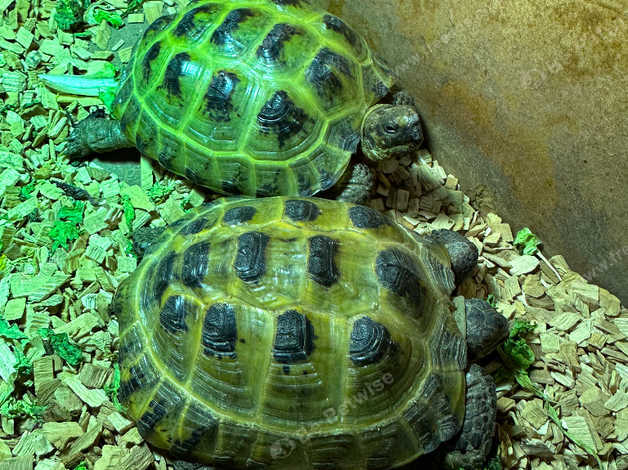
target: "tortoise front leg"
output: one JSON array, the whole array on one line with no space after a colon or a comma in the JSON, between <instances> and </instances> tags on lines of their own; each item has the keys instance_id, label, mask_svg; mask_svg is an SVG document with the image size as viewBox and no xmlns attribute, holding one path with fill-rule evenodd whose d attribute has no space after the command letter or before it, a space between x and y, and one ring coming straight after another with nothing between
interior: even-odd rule
<instances>
[{"instance_id":1,"label":"tortoise front leg","mask_svg":"<svg viewBox=\"0 0 628 470\"><path fill-rule=\"evenodd\" d=\"M104 153L123 148L133 147L133 145L122 132L119 121L115 120L98 117L92 114L78 123L71 131L66 143L66 155L71 158L75 157L83 157L93 153Z\"/></svg>"},{"instance_id":2,"label":"tortoise front leg","mask_svg":"<svg viewBox=\"0 0 628 470\"><path fill-rule=\"evenodd\" d=\"M351 167L347 169L349 179L343 180L337 185L340 192L336 197L337 200L347 202L359 203L364 203L368 197L375 184L375 178L373 173L369 167L363 163L354 163Z\"/></svg>"},{"instance_id":3,"label":"tortoise front leg","mask_svg":"<svg viewBox=\"0 0 628 470\"><path fill-rule=\"evenodd\" d=\"M479 365L473 364L466 375L467 387L466 391L465 414L462 430L455 442L445 451L444 460L447 468L454 470L464 469L472 470L481 468L486 463L493 441L496 419L496 390L494 380L490 375L485 373Z\"/></svg>"}]
</instances>

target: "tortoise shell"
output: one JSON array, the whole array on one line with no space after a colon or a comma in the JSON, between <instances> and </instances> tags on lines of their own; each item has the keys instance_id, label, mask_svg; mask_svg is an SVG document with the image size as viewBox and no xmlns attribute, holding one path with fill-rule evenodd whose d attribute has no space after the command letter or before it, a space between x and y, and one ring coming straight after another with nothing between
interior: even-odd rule
<instances>
[{"instance_id":1,"label":"tortoise shell","mask_svg":"<svg viewBox=\"0 0 628 470\"><path fill-rule=\"evenodd\" d=\"M148 443L189 460L241 468L296 469L386 469L432 451L459 431L464 413L466 346L450 296L455 283L444 246L419 237L369 207L315 198L274 197L257 199L222 199L171 225L148 250L137 270L121 284L112 303L120 324L121 400Z\"/></svg>"},{"instance_id":2,"label":"tortoise shell","mask_svg":"<svg viewBox=\"0 0 628 470\"><path fill-rule=\"evenodd\" d=\"M200 185L221 193L263 196L276 195L310 195L330 187L341 177L359 143L362 119L367 109L387 94L392 82L390 71L376 60L363 38L338 18L298 0L195 1L175 16L163 16L150 25L136 46L132 59L125 71L112 110L113 117L120 119L123 132L142 154L158 161L163 167Z\"/></svg>"}]
</instances>

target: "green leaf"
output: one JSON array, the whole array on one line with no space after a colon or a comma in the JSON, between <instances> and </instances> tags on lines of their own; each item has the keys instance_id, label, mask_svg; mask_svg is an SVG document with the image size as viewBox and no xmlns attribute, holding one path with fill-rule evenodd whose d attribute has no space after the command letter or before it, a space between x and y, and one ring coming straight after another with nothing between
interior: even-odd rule
<instances>
[{"instance_id":1,"label":"green leaf","mask_svg":"<svg viewBox=\"0 0 628 470\"><path fill-rule=\"evenodd\" d=\"M494 295L492 294L488 294L487 299L487 303L493 307L494 308L496 308L496 299Z\"/></svg>"},{"instance_id":2,"label":"green leaf","mask_svg":"<svg viewBox=\"0 0 628 470\"><path fill-rule=\"evenodd\" d=\"M532 233L528 227L523 227L517 234L512 244L519 249L522 250L522 254L527 255L531 255L537 252L538 250L537 246L541 244L541 241Z\"/></svg>"},{"instance_id":3,"label":"green leaf","mask_svg":"<svg viewBox=\"0 0 628 470\"><path fill-rule=\"evenodd\" d=\"M85 462L81 462L73 469L76 470L88 470L88 467L87 467Z\"/></svg>"},{"instance_id":4,"label":"green leaf","mask_svg":"<svg viewBox=\"0 0 628 470\"><path fill-rule=\"evenodd\" d=\"M120 402L119 403L118 392L120 387L121 377L120 371L118 363L114 363L114 372L110 383L105 386L104 390L116 408L121 411L124 411L124 408Z\"/></svg>"},{"instance_id":5,"label":"green leaf","mask_svg":"<svg viewBox=\"0 0 628 470\"><path fill-rule=\"evenodd\" d=\"M57 214L57 218L60 220L64 220L78 224L82 223L83 219L84 202L74 200L74 206L70 207L64 206L60 208Z\"/></svg>"},{"instance_id":6,"label":"green leaf","mask_svg":"<svg viewBox=\"0 0 628 470\"><path fill-rule=\"evenodd\" d=\"M522 320L515 320L508 337L498 349L500 355L508 367L515 370L526 370L536 360L533 352L526 342L525 336L536 328L536 325Z\"/></svg>"},{"instance_id":7,"label":"green leaf","mask_svg":"<svg viewBox=\"0 0 628 470\"><path fill-rule=\"evenodd\" d=\"M35 188L35 183L34 181L20 188L19 198L23 201L30 198L32 192Z\"/></svg>"},{"instance_id":8,"label":"green leaf","mask_svg":"<svg viewBox=\"0 0 628 470\"><path fill-rule=\"evenodd\" d=\"M65 31L69 31L74 29L83 22L83 15L89 4L89 0L59 0L56 5L56 11L54 18L61 30Z\"/></svg>"},{"instance_id":9,"label":"green leaf","mask_svg":"<svg viewBox=\"0 0 628 470\"><path fill-rule=\"evenodd\" d=\"M66 222L57 220L47 235L53 240L52 253L54 253L58 247L62 247L67 250L68 248L68 242L78 239L79 235L79 231L75 223L71 222Z\"/></svg>"},{"instance_id":10,"label":"green leaf","mask_svg":"<svg viewBox=\"0 0 628 470\"><path fill-rule=\"evenodd\" d=\"M95 9L93 16L94 24L100 24L104 20L109 24L117 28L121 27L124 23L121 16L117 13L100 9Z\"/></svg>"},{"instance_id":11,"label":"green leaf","mask_svg":"<svg viewBox=\"0 0 628 470\"><path fill-rule=\"evenodd\" d=\"M155 202L159 202L165 199L174 189L174 184L169 184L167 187L157 182L152 185L152 186L148 191L148 196Z\"/></svg>"},{"instance_id":12,"label":"green leaf","mask_svg":"<svg viewBox=\"0 0 628 470\"><path fill-rule=\"evenodd\" d=\"M48 341L54 352L71 365L74 366L78 365L82 360L82 353L79 347L71 343L67 334L68 333L55 334L53 330L49 329L42 329L39 330L40 336Z\"/></svg>"},{"instance_id":13,"label":"green leaf","mask_svg":"<svg viewBox=\"0 0 628 470\"><path fill-rule=\"evenodd\" d=\"M4 318L0 317L0 336L9 339L27 339L27 336L19 329L17 325L10 325Z\"/></svg>"},{"instance_id":14,"label":"green leaf","mask_svg":"<svg viewBox=\"0 0 628 470\"><path fill-rule=\"evenodd\" d=\"M33 371L33 365L31 360L25 355L23 345L17 342L14 349L14 354L16 359L16 363L14 364L14 368L18 377L28 377L32 375Z\"/></svg>"},{"instance_id":15,"label":"green leaf","mask_svg":"<svg viewBox=\"0 0 628 470\"><path fill-rule=\"evenodd\" d=\"M115 99L117 93L117 89L108 89L104 91L100 91L98 96L101 100L109 112L112 112L113 107L113 103Z\"/></svg>"},{"instance_id":16,"label":"green leaf","mask_svg":"<svg viewBox=\"0 0 628 470\"><path fill-rule=\"evenodd\" d=\"M125 254L130 255L131 255L137 258L137 254L134 249L133 244L134 243L130 240L127 240L127 243L125 249Z\"/></svg>"},{"instance_id":17,"label":"green leaf","mask_svg":"<svg viewBox=\"0 0 628 470\"><path fill-rule=\"evenodd\" d=\"M0 414L8 418L27 417L31 417L40 420L46 407L37 405L29 400L28 395L23 399L18 400L11 396L0 407Z\"/></svg>"},{"instance_id":18,"label":"green leaf","mask_svg":"<svg viewBox=\"0 0 628 470\"><path fill-rule=\"evenodd\" d=\"M128 227L131 229L133 221L135 218L135 210L132 204L129 196L125 194L122 197L122 202L125 220Z\"/></svg>"}]
</instances>

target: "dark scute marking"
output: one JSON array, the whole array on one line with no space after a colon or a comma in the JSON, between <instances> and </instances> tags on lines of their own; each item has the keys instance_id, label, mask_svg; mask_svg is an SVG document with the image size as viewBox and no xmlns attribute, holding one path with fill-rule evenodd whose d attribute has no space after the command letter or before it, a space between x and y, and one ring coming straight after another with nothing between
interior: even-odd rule
<instances>
[{"instance_id":1,"label":"dark scute marking","mask_svg":"<svg viewBox=\"0 0 628 470\"><path fill-rule=\"evenodd\" d=\"M289 375L290 371L290 366L286 365L284 365L283 368L283 372L285 375Z\"/></svg>"},{"instance_id":2,"label":"dark scute marking","mask_svg":"<svg viewBox=\"0 0 628 470\"><path fill-rule=\"evenodd\" d=\"M233 40L231 35L240 25L243 22L250 16L254 16L254 12L252 10L245 8L232 10L226 17L222 24L217 27L212 36L211 42L218 45L223 45L229 41Z\"/></svg>"},{"instance_id":3,"label":"dark scute marking","mask_svg":"<svg viewBox=\"0 0 628 470\"><path fill-rule=\"evenodd\" d=\"M184 253L182 272L182 282L189 287L200 287L202 279L207 275L208 269L208 258L210 246L210 241L202 241L187 248Z\"/></svg>"},{"instance_id":4,"label":"dark scute marking","mask_svg":"<svg viewBox=\"0 0 628 470\"><path fill-rule=\"evenodd\" d=\"M168 25L169 25L176 15L165 15L158 18L147 28L144 34L144 37L147 37L153 33L165 30Z\"/></svg>"},{"instance_id":5,"label":"dark scute marking","mask_svg":"<svg viewBox=\"0 0 628 470\"><path fill-rule=\"evenodd\" d=\"M338 70L347 76L353 77L349 61L343 56L326 48L322 48L312 61L306 72L306 80L313 85L320 97L330 100L342 90L342 83L333 70Z\"/></svg>"},{"instance_id":6,"label":"dark scute marking","mask_svg":"<svg viewBox=\"0 0 628 470\"><path fill-rule=\"evenodd\" d=\"M184 236L198 233L204 229L208 222L208 219L204 217L199 217L190 223L186 225L183 229L181 229L179 233Z\"/></svg>"},{"instance_id":7,"label":"dark scute marking","mask_svg":"<svg viewBox=\"0 0 628 470\"><path fill-rule=\"evenodd\" d=\"M188 166L185 170L185 176L187 180L196 185L200 185L202 183L202 179L197 171L189 167Z\"/></svg>"},{"instance_id":8,"label":"dark scute marking","mask_svg":"<svg viewBox=\"0 0 628 470\"><path fill-rule=\"evenodd\" d=\"M152 399L149 405L150 410L145 412L140 418L137 423L138 430L142 436L147 436L152 432L156 424L167 414L168 410L165 403Z\"/></svg>"},{"instance_id":9,"label":"dark scute marking","mask_svg":"<svg viewBox=\"0 0 628 470\"><path fill-rule=\"evenodd\" d=\"M163 85L172 96L181 96L181 85L179 79L182 74L186 63L190 62L190 58L189 54L183 52L176 55L171 59L166 68Z\"/></svg>"},{"instance_id":10,"label":"dark scute marking","mask_svg":"<svg viewBox=\"0 0 628 470\"><path fill-rule=\"evenodd\" d=\"M267 62L274 62L279 59L284 43L288 41L291 37L297 34L301 34L301 31L294 26L284 23L280 23L275 25L262 42L262 43L257 50L257 57Z\"/></svg>"},{"instance_id":11,"label":"dark scute marking","mask_svg":"<svg viewBox=\"0 0 628 470\"><path fill-rule=\"evenodd\" d=\"M218 423L214 416L200 406L193 406L187 411L184 426L191 425L198 426L192 432L188 438L184 440L175 440L170 451L174 455L181 457L189 457L188 453L194 450L203 439L209 443L214 442L218 428Z\"/></svg>"},{"instance_id":12,"label":"dark scute marking","mask_svg":"<svg viewBox=\"0 0 628 470\"><path fill-rule=\"evenodd\" d=\"M362 366L378 362L383 356L392 346L392 341L389 332L385 326L365 316L359 319L354 323L351 335L351 341L349 351L351 361L357 366Z\"/></svg>"},{"instance_id":13,"label":"dark scute marking","mask_svg":"<svg viewBox=\"0 0 628 470\"><path fill-rule=\"evenodd\" d=\"M320 210L316 204L310 201L298 200L289 200L285 202L285 212L286 216L295 221L312 221L316 219L320 213Z\"/></svg>"},{"instance_id":14,"label":"dark scute marking","mask_svg":"<svg viewBox=\"0 0 628 470\"><path fill-rule=\"evenodd\" d=\"M145 155L145 152L147 145L144 140L144 139L141 134L137 133L136 136L135 141L135 145L138 150L141 154Z\"/></svg>"},{"instance_id":15,"label":"dark scute marking","mask_svg":"<svg viewBox=\"0 0 628 470\"><path fill-rule=\"evenodd\" d=\"M121 402L125 402L136 390L150 390L156 385L159 380L155 374L147 374L146 368L138 365L134 365L129 368L129 380L125 381L121 381L119 390L118 397Z\"/></svg>"},{"instance_id":16,"label":"dark scute marking","mask_svg":"<svg viewBox=\"0 0 628 470\"><path fill-rule=\"evenodd\" d=\"M332 15L328 14L323 17L323 22L327 28L343 35L348 42L350 44L355 47L358 43L358 38L355 32L345 23L339 18Z\"/></svg>"},{"instance_id":17,"label":"dark scute marking","mask_svg":"<svg viewBox=\"0 0 628 470\"><path fill-rule=\"evenodd\" d=\"M235 344L237 337L237 333L235 311L231 305L223 303L218 303L212 305L207 311L204 320L202 334L202 343L205 355L224 357L224 356L235 357Z\"/></svg>"},{"instance_id":18,"label":"dark scute marking","mask_svg":"<svg viewBox=\"0 0 628 470\"><path fill-rule=\"evenodd\" d=\"M213 14L217 9L217 5L203 5L193 9L184 14L174 31L174 35L180 37L185 35L194 40L200 38L209 25L208 21L196 17L201 13ZM200 20L198 24L196 20Z\"/></svg>"},{"instance_id":19,"label":"dark scute marking","mask_svg":"<svg viewBox=\"0 0 628 470\"><path fill-rule=\"evenodd\" d=\"M149 79L151 71L151 62L158 57L161 49L161 45L160 42L155 42L147 52L142 60L143 78L146 82Z\"/></svg>"},{"instance_id":20,"label":"dark scute marking","mask_svg":"<svg viewBox=\"0 0 628 470\"><path fill-rule=\"evenodd\" d=\"M329 137L329 144L336 146L345 151L355 153L361 138L360 132L356 131L354 128L350 118L346 118L332 124L332 130Z\"/></svg>"},{"instance_id":21,"label":"dark scute marking","mask_svg":"<svg viewBox=\"0 0 628 470\"><path fill-rule=\"evenodd\" d=\"M171 393L172 390L164 389L162 385L153 399L149 402L148 409L137 421L137 426L138 430L143 437L150 435L155 429L156 424L169 414L177 414L176 410L180 408L181 398L177 393Z\"/></svg>"},{"instance_id":22,"label":"dark scute marking","mask_svg":"<svg viewBox=\"0 0 628 470\"><path fill-rule=\"evenodd\" d=\"M285 364L292 364L305 361L314 349L314 332L312 324L307 317L294 310L289 310L277 318L277 328L273 348L273 357L277 362Z\"/></svg>"},{"instance_id":23,"label":"dark scute marking","mask_svg":"<svg viewBox=\"0 0 628 470\"><path fill-rule=\"evenodd\" d=\"M204 98L206 106L206 110L210 117L216 121L223 122L231 121L231 114L234 108L231 99L238 83L240 81L236 74L225 71L219 71L213 78L207 91Z\"/></svg>"},{"instance_id":24,"label":"dark scute marking","mask_svg":"<svg viewBox=\"0 0 628 470\"><path fill-rule=\"evenodd\" d=\"M376 273L380 282L387 288L399 295L409 297L413 302L418 304L421 298L421 286L418 274L418 269L411 256L395 248L380 251L376 261Z\"/></svg>"},{"instance_id":25,"label":"dark scute marking","mask_svg":"<svg viewBox=\"0 0 628 470\"><path fill-rule=\"evenodd\" d=\"M221 186L223 194L230 195L239 194L241 193L240 188L237 184L231 181L225 181L227 180L223 181Z\"/></svg>"},{"instance_id":26,"label":"dark scute marking","mask_svg":"<svg viewBox=\"0 0 628 470\"><path fill-rule=\"evenodd\" d=\"M176 253L171 253L163 258L155 268L156 274L154 293L154 296L159 302L163 294L170 282L175 279L173 268L176 257Z\"/></svg>"},{"instance_id":27,"label":"dark scute marking","mask_svg":"<svg viewBox=\"0 0 628 470\"><path fill-rule=\"evenodd\" d=\"M192 307L183 296L176 295L178 296L169 296L160 312L160 324L164 329L173 334L181 333L187 331L187 326L185 322L185 317L191 312Z\"/></svg>"},{"instance_id":28,"label":"dark scute marking","mask_svg":"<svg viewBox=\"0 0 628 470\"><path fill-rule=\"evenodd\" d=\"M259 198L261 197L265 197L277 195L279 194L278 186L268 183L266 183L256 189L256 192L255 197Z\"/></svg>"},{"instance_id":29,"label":"dark scute marking","mask_svg":"<svg viewBox=\"0 0 628 470\"><path fill-rule=\"evenodd\" d=\"M241 206L232 208L226 211L223 218L224 223L231 226L247 222L251 220L254 216L257 211L256 207L250 206Z\"/></svg>"},{"instance_id":30,"label":"dark scute marking","mask_svg":"<svg viewBox=\"0 0 628 470\"><path fill-rule=\"evenodd\" d=\"M303 128L306 120L310 119L303 109L297 107L284 90L280 90L275 93L264 105L258 115L257 120L262 132L266 134L271 132L277 135L279 146L281 149L289 138L299 133Z\"/></svg>"},{"instance_id":31,"label":"dark scute marking","mask_svg":"<svg viewBox=\"0 0 628 470\"><path fill-rule=\"evenodd\" d=\"M263 276L266 270L265 257L265 250L270 236L260 232L248 232L241 235L238 239L238 249L234 265L238 277L245 282L254 282Z\"/></svg>"},{"instance_id":32,"label":"dark scute marking","mask_svg":"<svg viewBox=\"0 0 628 470\"><path fill-rule=\"evenodd\" d=\"M388 218L373 208L358 205L350 208L349 211L349 216L355 227L362 228L377 228L384 225L390 225L390 222Z\"/></svg>"},{"instance_id":33,"label":"dark scute marking","mask_svg":"<svg viewBox=\"0 0 628 470\"><path fill-rule=\"evenodd\" d=\"M165 151L163 150L159 152L158 157L158 163L163 167L167 169L172 169L172 162L176 154L169 151Z\"/></svg>"},{"instance_id":34,"label":"dark scute marking","mask_svg":"<svg viewBox=\"0 0 628 470\"><path fill-rule=\"evenodd\" d=\"M337 241L325 236L314 236L309 239L308 271L316 282L326 287L329 287L338 281L339 273L334 260L338 245Z\"/></svg>"}]
</instances>

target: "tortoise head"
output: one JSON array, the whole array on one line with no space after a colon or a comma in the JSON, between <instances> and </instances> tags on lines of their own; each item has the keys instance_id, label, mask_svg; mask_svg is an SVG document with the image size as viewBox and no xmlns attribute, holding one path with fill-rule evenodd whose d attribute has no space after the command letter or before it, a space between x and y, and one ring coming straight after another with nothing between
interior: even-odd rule
<instances>
[{"instance_id":1,"label":"tortoise head","mask_svg":"<svg viewBox=\"0 0 628 470\"><path fill-rule=\"evenodd\" d=\"M367 158L374 161L382 160L397 155L408 153L419 147L423 140L423 134L418 113L413 106L380 104L372 107L367 111L362 124L362 149Z\"/></svg>"}]
</instances>

